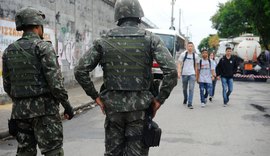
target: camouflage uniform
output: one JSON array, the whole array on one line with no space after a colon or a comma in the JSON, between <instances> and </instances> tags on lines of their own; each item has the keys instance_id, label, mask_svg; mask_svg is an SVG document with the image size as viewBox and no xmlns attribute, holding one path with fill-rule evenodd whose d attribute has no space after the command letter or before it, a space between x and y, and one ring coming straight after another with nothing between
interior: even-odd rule
<instances>
[{"instance_id":1,"label":"camouflage uniform","mask_svg":"<svg viewBox=\"0 0 270 156\"><path fill-rule=\"evenodd\" d=\"M51 43L43 41L39 35L31 31L24 31L22 38L21 38L8 46L3 55L3 75L4 89L11 98L13 102L11 117L12 119L16 119L16 123L18 128L18 133L16 137L18 144L17 155L32 156L37 154L36 145L38 144L42 154L45 154L46 156L63 155L62 145L63 143L63 131L61 119L59 112L59 102L62 104L66 111L68 111L72 119L73 110L68 100L68 95L63 86L63 80L58 62L56 54ZM33 25L44 25L40 21L45 18L45 15L33 8L24 8L16 13L16 26L17 30L21 30L30 23ZM32 17L30 22L26 22L28 16Z\"/></svg>"},{"instance_id":2,"label":"camouflage uniform","mask_svg":"<svg viewBox=\"0 0 270 156\"><path fill-rule=\"evenodd\" d=\"M134 21L124 21L120 26L110 30L108 33L95 41L93 46L83 55L75 69L75 77L85 91L87 95L91 96L94 101L99 95L105 106L106 117L105 122L105 156L147 156L149 148L144 145L141 139L126 141L129 137L142 135L145 117L145 111L150 105L155 97L162 105L169 95L173 88L177 83L177 72L175 63L172 57L162 41L156 36L145 30L138 27L138 22ZM115 10L116 14L116 20L127 17L142 17L143 15L139 2L136 0L121 0L116 2ZM151 70L153 59L158 62L164 74L163 82L158 96L154 97L149 90L151 85L152 77ZM104 87L100 93L97 92L88 74L99 64L103 67ZM117 13L124 10L124 14L117 15Z\"/></svg>"}]
</instances>

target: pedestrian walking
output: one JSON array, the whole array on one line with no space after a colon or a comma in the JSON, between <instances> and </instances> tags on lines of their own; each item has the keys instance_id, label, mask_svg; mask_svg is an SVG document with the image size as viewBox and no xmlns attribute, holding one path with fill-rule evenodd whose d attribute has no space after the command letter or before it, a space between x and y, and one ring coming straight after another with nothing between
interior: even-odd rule
<instances>
[{"instance_id":1,"label":"pedestrian walking","mask_svg":"<svg viewBox=\"0 0 270 156\"><path fill-rule=\"evenodd\" d=\"M214 71L215 69L213 61L208 58L208 53L207 49L201 49L202 59L200 59L196 76L197 76L196 79L199 84L200 92L201 107L205 107L205 106L207 102L208 93L210 93L211 95L212 89L212 80L214 80L215 75Z\"/></svg>"},{"instance_id":2,"label":"pedestrian walking","mask_svg":"<svg viewBox=\"0 0 270 156\"><path fill-rule=\"evenodd\" d=\"M217 80L216 73L216 67L218 63L218 61L215 56L215 53L213 52L212 51L209 55L209 57L213 64L214 72L213 76L214 78L212 81L212 92L210 93L209 100L210 101L212 102L212 100L214 97L215 93L215 89Z\"/></svg>"},{"instance_id":3,"label":"pedestrian walking","mask_svg":"<svg viewBox=\"0 0 270 156\"><path fill-rule=\"evenodd\" d=\"M219 79L221 79L223 92L223 97L224 107L226 107L227 106L229 101L229 97L233 90L233 75L236 73L237 69L237 61L235 57L231 55L232 51L232 50L229 46L228 48L227 46L225 55L221 58L217 66L216 72L218 80Z\"/></svg>"},{"instance_id":4,"label":"pedestrian walking","mask_svg":"<svg viewBox=\"0 0 270 156\"><path fill-rule=\"evenodd\" d=\"M117 0L115 6L115 13L114 17L118 27L111 29L99 39L95 40L90 50L83 55L75 69L75 78L90 97L95 100L100 107L102 111L106 116L105 123L105 156L122 156L126 155L139 156L148 156L149 147L143 141L144 136L143 133L146 117L146 110L151 106L153 118L159 108L169 96L171 91L177 83L177 72L176 65L168 50L160 38L140 27L141 19L144 15L143 11L138 0ZM153 59L159 64L164 74L159 94L155 98L149 90L152 82L152 75L151 70ZM99 64L102 65L104 84L100 93L97 92L91 79L88 74Z\"/></svg>"},{"instance_id":5,"label":"pedestrian walking","mask_svg":"<svg viewBox=\"0 0 270 156\"><path fill-rule=\"evenodd\" d=\"M61 118L59 112L59 102L65 108L64 115L66 119L72 119L73 115L73 109L69 103L67 91L64 88L63 83L63 79L60 68L58 63L56 54L51 43L42 40L44 31L43 26L45 22L45 16L42 12L31 7L26 7L18 11L15 16L16 30L23 31L22 37L8 46L5 50L2 58L3 60L3 77L4 89L11 99L13 103L12 108L11 119L9 122L9 132L16 137L18 143L17 154L19 156L33 156L37 155L37 151L36 146L38 145L42 154L49 156L64 155L62 147L63 145L63 130Z\"/></svg>"},{"instance_id":6,"label":"pedestrian walking","mask_svg":"<svg viewBox=\"0 0 270 156\"><path fill-rule=\"evenodd\" d=\"M199 59L198 55L194 52L194 46L192 42L188 42L187 46L187 50L181 54L178 60L178 77L179 79L182 78L182 85L184 98L183 103L185 106L187 103L188 108L193 109L192 103L193 101L194 88L196 79L197 64Z\"/></svg>"}]
</instances>

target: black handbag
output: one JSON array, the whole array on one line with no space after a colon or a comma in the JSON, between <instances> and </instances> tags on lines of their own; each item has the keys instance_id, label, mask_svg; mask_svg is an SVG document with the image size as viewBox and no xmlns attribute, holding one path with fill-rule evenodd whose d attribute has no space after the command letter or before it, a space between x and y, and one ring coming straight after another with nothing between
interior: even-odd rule
<instances>
[{"instance_id":1,"label":"black handbag","mask_svg":"<svg viewBox=\"0 0 270 156\"><path fill-rule=\"evenodd\" d=\"M143 140L144 144L148 147L152 147L159 146L160 142L161 136L162 131L161 128L159 128L158 124L151 119L151 120L145 122L147 122L144 128L143 136Z\"/></svg>"},{"instance_id":2,"label":"black handbag","mask_svg":"<svg viewBox=\"0 0 270 156\"><path fill-rule=\"evenodd\" d=\"M143 133L143 140L144 144L148 147L152 147L159 146L161 137L162 130L161 129L158 125L157 123L152 120L152 107L150 106L146 111L146 115L144 128Z\"/></svg>"}]
</instances>

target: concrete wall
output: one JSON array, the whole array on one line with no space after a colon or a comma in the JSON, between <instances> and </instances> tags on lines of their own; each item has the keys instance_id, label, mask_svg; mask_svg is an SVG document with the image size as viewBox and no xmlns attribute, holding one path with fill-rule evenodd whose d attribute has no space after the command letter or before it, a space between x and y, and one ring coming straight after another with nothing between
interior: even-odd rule
<instances>
[{"instance_id":1,"label":"concrete wall","mask_svg":"<svg viewBox=\"0 0 270 156\"><path fill-rule=\"evenodd\" d=\"M114 9L113 7L115 0L0 0L0 25L10 25L11 21L13 24L16 11L21 8L27 6L31 6L40 10L45 13L47 21L45 27L49 32L48 39L53 41L53 44L59 56L59 61L65 80L65 85L72 85L75 81L73 73L73 69L79 59L89 48L92 44L92 41L111 28L115 26L113 15ZM0 29L0 55L8 45L21 36L12 36L10 37L4 33L7 30L3 28L4 29ZM101 75L101 70L99 69L91 73L93 77ZM8 26L10 30L15 31L15 23L11 26ZM1 73L0 75L0 82L1 80Z\"/></svg>"},{"instance_id":2,"label":"concrete wall","mask_svg":"<svg viewBox=\"0 0 270 156\"><path fill-rule=\"evenodd\" d=\"M11 43L21 37L22 32L17 32L15 26L15 22L14 22L16 11L23 7L30 6L42 11L46 16L46 23L44 27L45 34L44 35L45 39L52 41L57 53L59 56L58 60L64 77L66 86L72 86L76 81L73 74L74 67L78 62L79 58L91 47L93 40L97 38L108 30L116 26L114 19L114 5L116 0L0 0L0 57L6 47ZM93 77L97 77L102 76L102 69L98 66L90 75ZM2 59L0 59L0 94L3 94L2 79L2 75L1 73L2 67L1 63ZM142 23L142 27L147 28L152 27L150 21L147 20Z\"/></svg>"}]
</instances>

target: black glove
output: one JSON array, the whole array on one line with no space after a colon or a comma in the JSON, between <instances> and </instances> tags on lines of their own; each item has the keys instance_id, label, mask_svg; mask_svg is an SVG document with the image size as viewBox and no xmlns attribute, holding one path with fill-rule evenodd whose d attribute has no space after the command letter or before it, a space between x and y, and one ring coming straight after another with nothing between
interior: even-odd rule
<instances>
[{"instance_id":1,"label":"black glove","mask_svg":"<svg viewBox=\"0 0 270 156\"><path fill-rule=\"evenodd\" d=\"M67 115L69 116L68 120L71 120L74 116L74 111L72 107L70 106L66 107L65 106L64 115L68 114Z\"/></svg>"}]
</instances>

